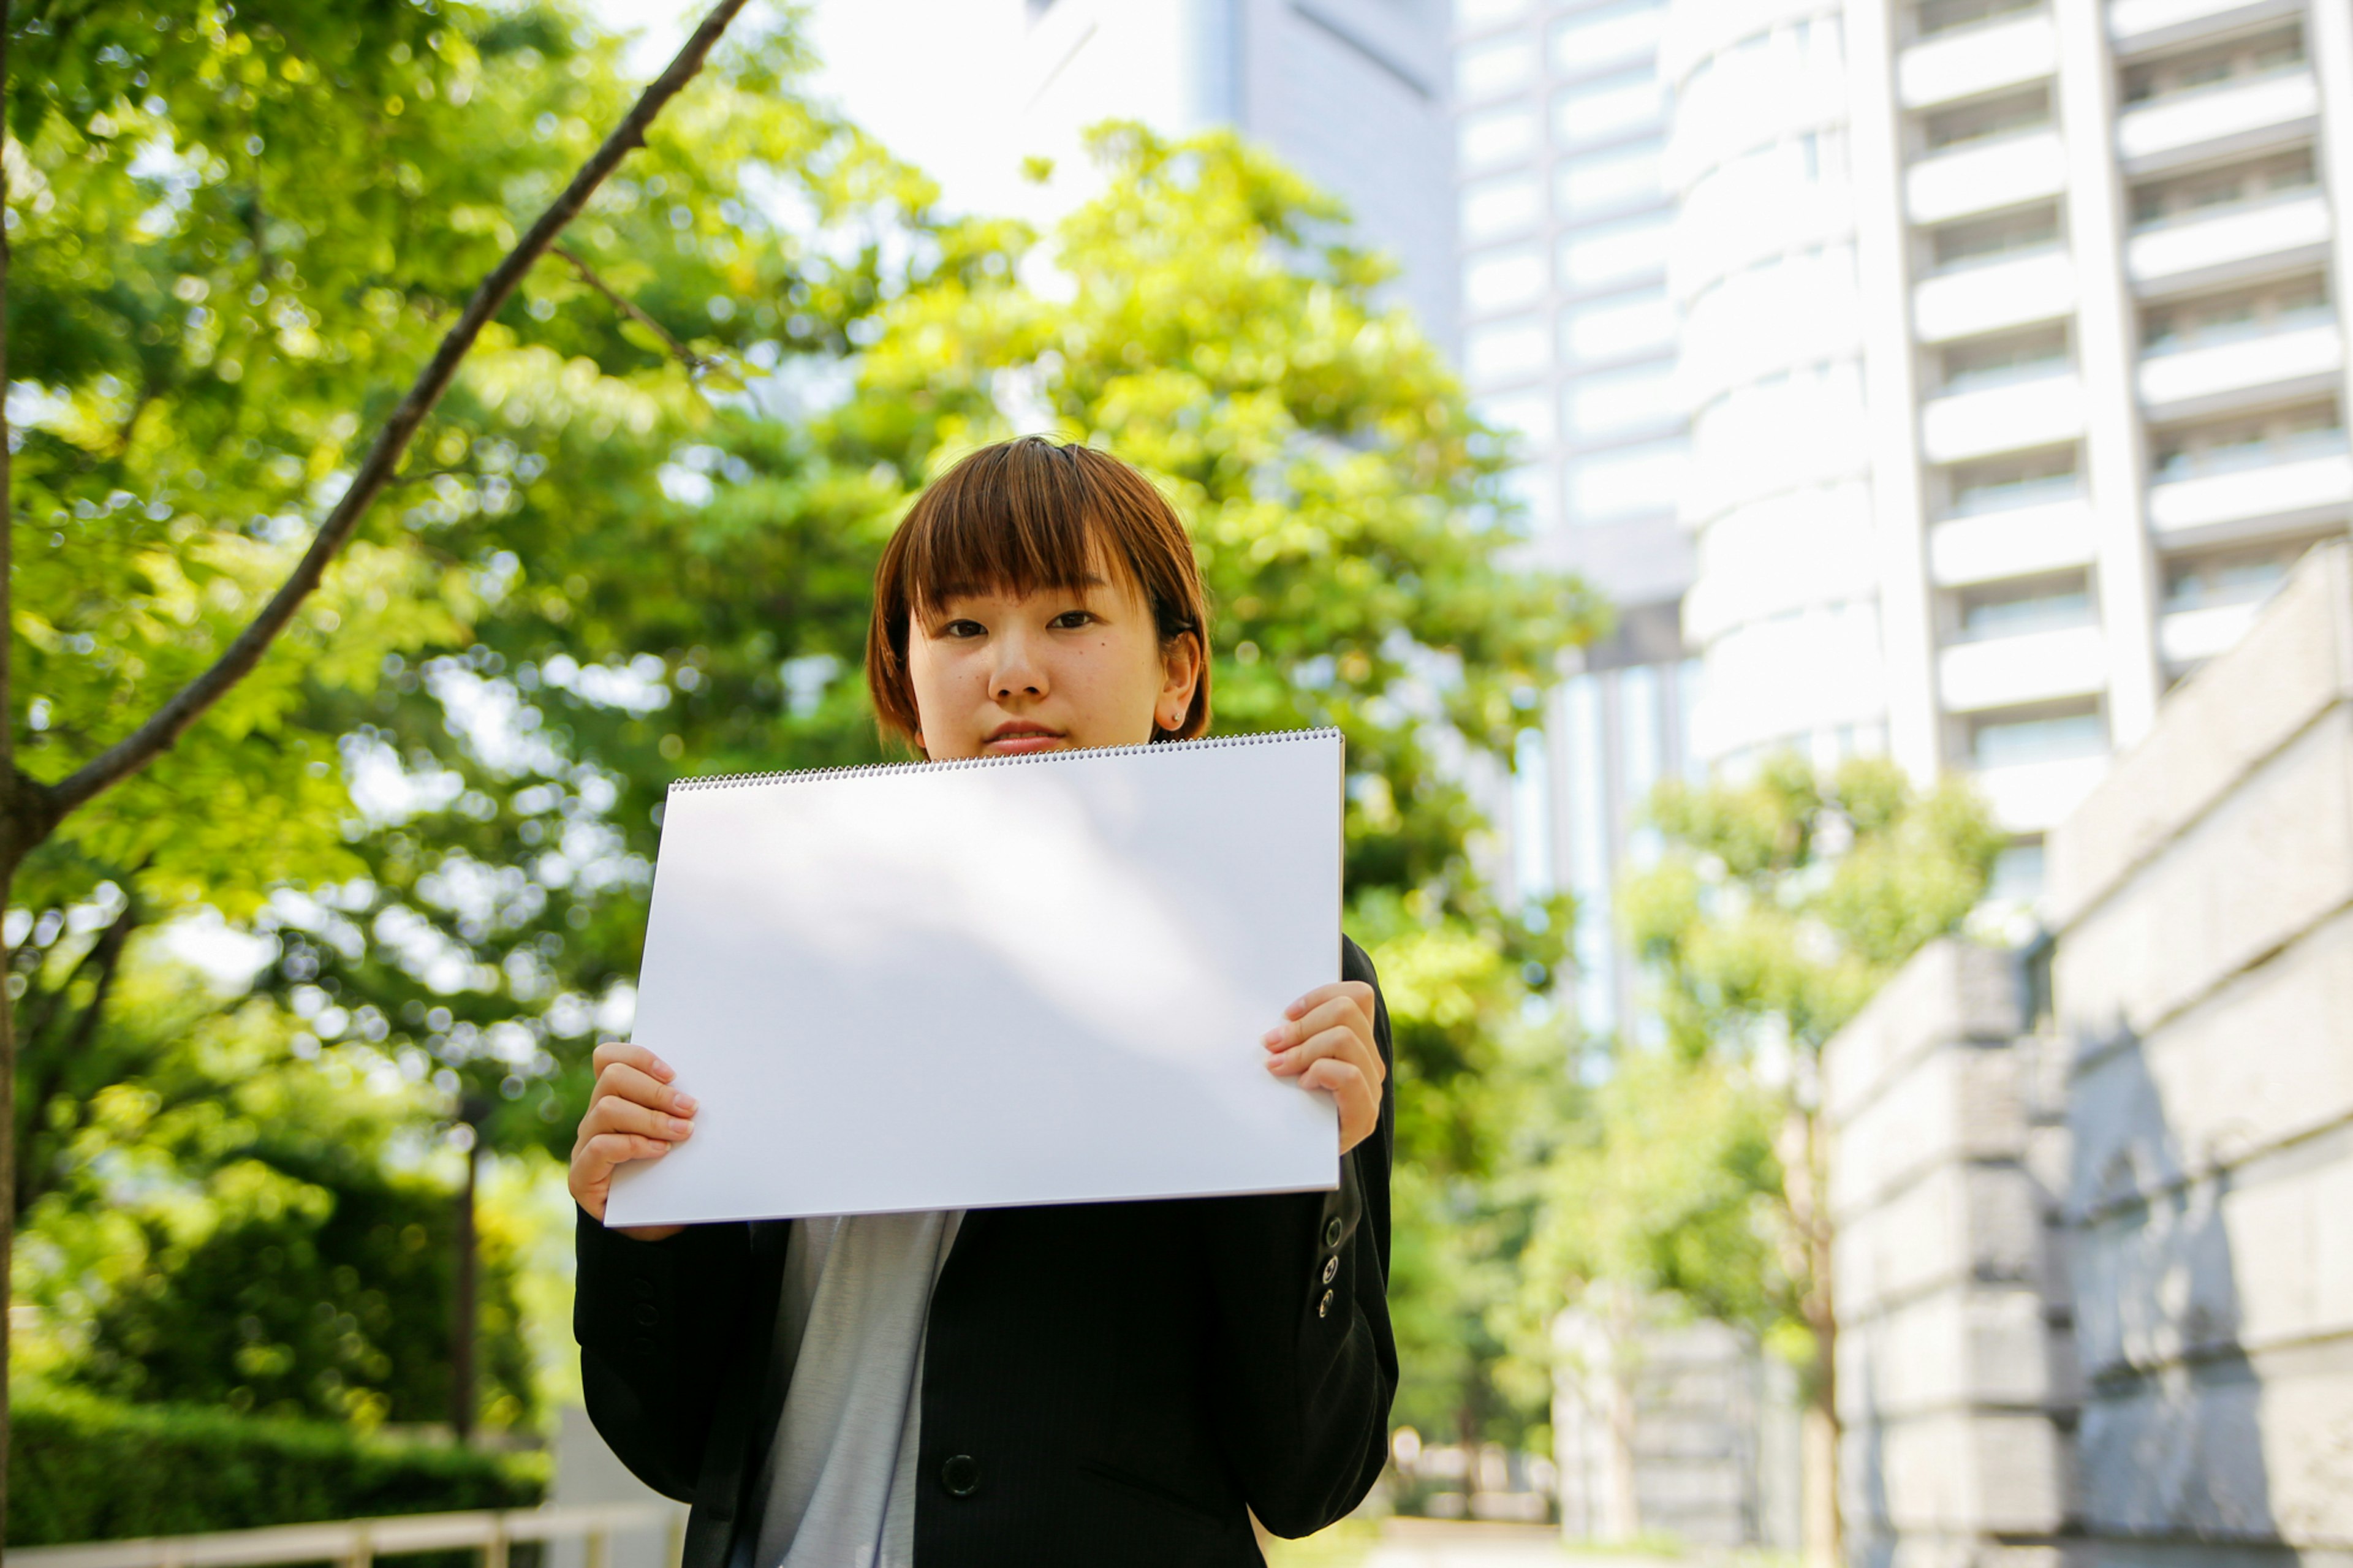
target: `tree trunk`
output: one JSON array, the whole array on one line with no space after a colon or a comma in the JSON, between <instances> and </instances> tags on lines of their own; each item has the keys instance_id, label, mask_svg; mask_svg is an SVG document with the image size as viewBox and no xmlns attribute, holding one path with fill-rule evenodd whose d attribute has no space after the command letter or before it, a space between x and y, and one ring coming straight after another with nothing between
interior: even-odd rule
<instances>
[{"instance_id":1,"label":"tree trunk","mask_svg":"<svg viewBox=\"0 0 2353 1568\"><path fill-rule=\"evenodd\" d=\"M1614 1356L1608 1378L1608 1492L1609 1512L1605 1526L1605 1540L1626 1544L1639 1539L1642 1529L1637 1485L1637 1418L1635 1369L1629 1357Z\"/></svg>"},{"instance_id":2,"label":"tree trunk","mask_svg":"<svg viewBox=\"0 0 2353 1568\"><path fill-rule=\"evenodd\" d=\"M1837 1321L1833 1295L1832 1227L1827 1206L1827 1139L1818 1108L1793 1110L1784 1152L1785 1194L1803 1256L1804 1276L1800 1310L1813 1342L1813 1359L1804 1376L1805 1402L1801 1418L1801 1551L1803 1568L1841 1568L1844 1555L1843 1529L1839 1493L1840 1423L1836 1400Z\"/></svg>"},{"instance_id":3,"label":"tree trunk","mask_svg":"<svg viewBox=\"0 0 2353 1568\"><path fill-rule=\"evenodd\" d=\"M476 1348L478 1316L478 1246L476 1233L477 1193L480 1153L479 1137L470 1124L464 1152L465 1171L456 1209L455 1281L451 1333L451 1393L450 1419L453 1434L461 1445L471 1437L476 1406Z\"/></svg>"}]
</instances>

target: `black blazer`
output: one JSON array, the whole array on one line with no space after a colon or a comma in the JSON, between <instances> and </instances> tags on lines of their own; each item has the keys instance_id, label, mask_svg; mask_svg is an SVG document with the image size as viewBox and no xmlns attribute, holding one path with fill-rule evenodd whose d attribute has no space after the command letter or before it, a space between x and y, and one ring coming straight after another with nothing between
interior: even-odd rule
<instances>
[{"instance_id":1,"label":"black blazer","mask_svg":"<svg viewBox=\"0 0 2353 1568\"><path fill-rule=\"evenodd\" d=\"M1386 1304L1394 1089L1385 1083L1377 1131L1342 1159L1336 1192L969 1211L931 1300L922 1390L915 1552L922 1568L1261 1565L1245 1506L1279 1536L1311 1534L1355 1509L1381 1470L1398 1366ZM577 1228L576 1329L587 1411L614 1452L655 1490L692 1504L682 1568L752 1568L763 1472L786 1393L773 1344L789 1221L701 1225L657 1244L630 1240L581 1214ZM1367 956L1344 938L1343 977L1377 984ZM1389 1021L1377 991L1376 1037L1384 1060L1393 1063Z\"/></svg>"}]
</instances>

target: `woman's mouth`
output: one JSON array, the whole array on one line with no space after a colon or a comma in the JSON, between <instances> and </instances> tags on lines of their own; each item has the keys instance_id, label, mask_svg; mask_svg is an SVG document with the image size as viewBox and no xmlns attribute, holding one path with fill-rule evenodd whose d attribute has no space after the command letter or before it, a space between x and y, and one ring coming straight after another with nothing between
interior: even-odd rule
<instances>
[{"instance_id":1,"label":"woman's mouth","mask_svg":"<svg viewBox=\"0 0 2353 1568\"><path fill-rule=\"evenodd\" d=\"M990 731L983 744L983 751L991 754L1017 754L1048 751L1059 748L1065 742L1062 733L1035 723L1011 722L1000 726Z\"/></svg>"}]
</instances>

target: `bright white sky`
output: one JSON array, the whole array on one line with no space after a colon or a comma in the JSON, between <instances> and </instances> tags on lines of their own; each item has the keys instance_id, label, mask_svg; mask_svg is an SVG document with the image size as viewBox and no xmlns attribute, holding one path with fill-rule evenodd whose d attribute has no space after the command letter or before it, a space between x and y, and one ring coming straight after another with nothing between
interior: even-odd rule
<instances>
[{"instance_id":1,"label":"bright white sky","mask_svg":"<svg viewBox=\"0 0 2353 1568\"><path fill-rule=\"evenodd\" d=\"M809 37L823 63L812 92L833 102L895 153L939 180L947 206L965 212L1012 212L1025 206L1004 84L1014 79L1024 0L807 0ZM704 7L678 0L588 0L590 11L617 29L640 34L632 63L649 76L665 61Z\"/></svg>"}]
</instances>

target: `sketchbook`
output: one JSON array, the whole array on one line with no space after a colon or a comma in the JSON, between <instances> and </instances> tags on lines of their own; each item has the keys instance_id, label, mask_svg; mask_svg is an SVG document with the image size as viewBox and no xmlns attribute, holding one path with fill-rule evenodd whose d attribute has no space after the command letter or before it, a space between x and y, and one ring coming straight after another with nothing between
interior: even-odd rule
<instances>
[{"instance_id":1,"label":"sketchbook","mask_svg":"<svg viewBox=\"0 0 2353 1568\"><path fill-rule=\"evenodd\" d=\"M623 1226L1334 1188L1337 1176L1337 1117L1330 1098L1266 1071L1262 1037L1295 997L1340 977L1342 745L1336 731L1315 731L1002 758L686 780L672 784L665 806L632 1037L670 1064L698 1102L695 1136L659 1161L631 1163L616 1173L606 1223Z\"/></svg>"}]
</instances>

